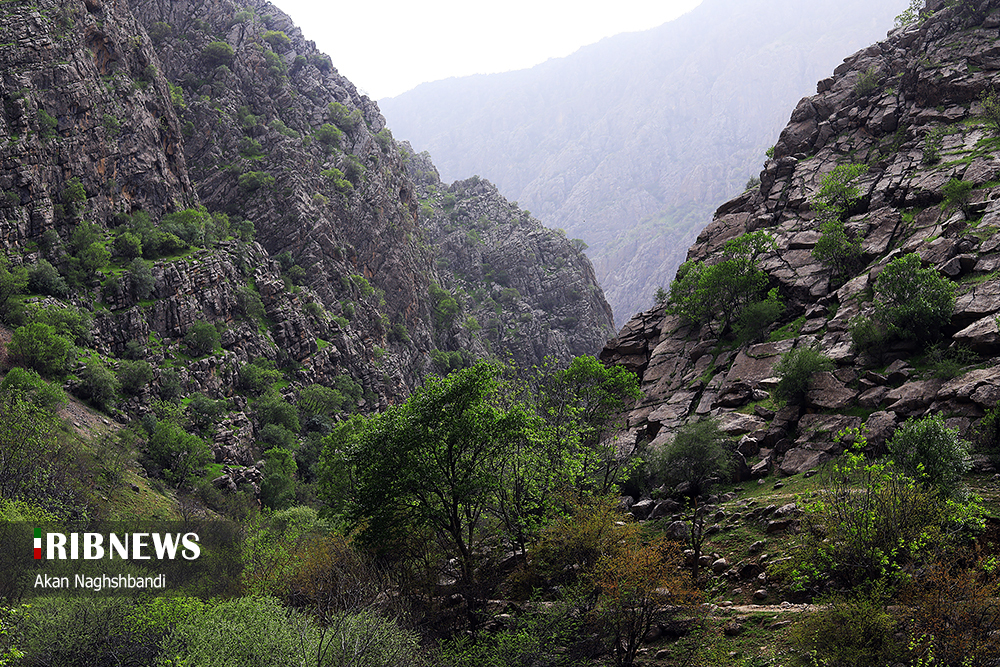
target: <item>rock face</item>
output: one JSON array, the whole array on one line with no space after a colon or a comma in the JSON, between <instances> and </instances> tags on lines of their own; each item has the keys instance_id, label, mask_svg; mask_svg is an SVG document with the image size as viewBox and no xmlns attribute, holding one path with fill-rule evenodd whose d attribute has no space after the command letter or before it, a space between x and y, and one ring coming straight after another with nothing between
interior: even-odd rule
<instances>
[{"instance_id":1,"label":"rock face","mask_svg":"<svg viewBox=\"0 0 1000 667\"><path fill-rule=\"evenodd\" d=\"M94 348L114 362L131 340L143 343L142 357L157 365L177 365L185 389L219 397L231 393L237 367L260 356L294 368L301 383L327 383L344 374L363 387L369 408L404 397L425 375L491 353L527 364L599 351L613 331L611 316L588 260L566 240L505 201L490 184L469 181L449 187L415 177L414 164L428 174L435 169L395 143L377 106L347 81L279 9L266 2L134 0L124 3L43 0L32 6L8 2L0 30L0 243L11 265L33 266L45 258L66 276L78 271L67 298L78 308L96 312ZM163 216L190 209L204 216L172 250L145 256L154 281L149 295L138 293L127 267L130 257L114 240L143 221L164 231ZM200 319L219 329L222 348L195 363L183 364L183 338ZM78 230L92 226L99 262L82 275ZM449 300L445 318L440 315L442 289Z\"/></svg>"},{"instance_id":2,"label":"rock face","mask_svg":"<svg viewBox=\"0 0 1000 667\"><path fill-rule=\"evenodd\" d=\"M934 14L918 25L893 31L888 39L854 54L818 85L817 94L798 103L760 177L761 186L723 205L688 252L689 259L715 263L725 242L749 231L764 230L777 244L760 264L787 304L771 331L784 326L784 340L740 347L705 328L698 330L660 308L635 315L601 354L606 361L624 363L642 376L645 396L631 413L629 424L638 436L657 446L684 422L714 414L731 434L759 434L761 471L773 465L785 475L810 469L842 450L832 437L842 429L868 424L871 446L881 447L901 421L941 411L966 433L1000 398L1000 382L994 369L1000 364L996 319L1000 309L998 268L1000 189L995 186L1000 166L993 154L997 129L986 119L982 94L1000 85L1000 59L996 58L1000 3L993 0L948 7L930 2ZM912 252L956 285L957 303L935 351L900 344L886 353L881 369L851 343L850 320L872 311L871 287L880 271L893 259ZM867 163L868 171L860 180L861 201L844 227L860 239L865 267L837 282L811 252L821 235L810 203L823 177L840 164ZM773 387L772 368L783 352L812 345L836 362L835 371L815 375L802 405L773 412L752 404ZM963 179L975 186L964 211L945 199L944 186L950 179ZM873 76L876 84L865 88L857 82Z\"/></svg>"}]
</instances>

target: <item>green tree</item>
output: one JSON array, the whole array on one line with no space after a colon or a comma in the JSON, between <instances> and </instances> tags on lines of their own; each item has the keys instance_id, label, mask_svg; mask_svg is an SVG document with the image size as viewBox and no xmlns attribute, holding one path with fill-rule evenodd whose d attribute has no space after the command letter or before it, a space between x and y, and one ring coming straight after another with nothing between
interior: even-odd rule
<instances>
[{"instance_id":1,"label":"green tree","mask_svg":"<svg viewBox=\"0 0 1000 667\"><path fill-rule=\"evenodd\" d=\"M992 85L981 93L980 102L985 118L991 127L994 135L1000 135L1000 95Z\"/></svg>"},{"instance_id":2,"label":"green tree","mask_svg":"<svg viewBox=\"0 0 1000 667\"><path fill-rule=\"evenodd\" d=\"M213 68L222 65L231 65L234 55L234 50L228 43L220 41L214 41L205 46L202 51L202 57L208 66Z\"/></svg>"},{"instance_id":3,"label":"green tree","mask_svg":"<svg viewBox=\"0 0 1000 667\"><path fill-rule=\"evenodd\" d=\"M149 264L140 257L136 257L129 264L128 271L131 283L135 296L139 300L145 300L152 296L155 289L155 278Z\"/></svg>"},{"instance_id":4,"label":"green tree","mask_svg":"<svg viewBox=\"0 0 1000 667\"><path fill-rule=\"evenodd\" d=\"M176 487L180 487L188 482L193 477L203 472L206 465L212 461L212 453L205 441L194 435L186 432L178 425L163 419L157 423L149 439L147 446L149 458L155 472L160 472L167 481Z\"/></svg>"},{"instance_id":5,"label":"green tree","mask_svg":"<svg viewBox=\"0 0 1000 667\"><path fill-rule=\"evenodd\" d=\"M154 375L152 366L147 362L143 360L136 360L132 361L122 361L117 372L117 375L122 391L128 395L133 396L140 394L144 388L150 384Z\"/></svg>"},{"instance_id":6,"label":"green tree","mask_svg":"<svg viewBox=\"0 0 1000 667\"><path fill-rule=\"evenodd\" d=\"M108 369L101 360L95 357L89 357L85 363L83 369L79 372L80 382L76 390L82 398L88 399L101 409L107 410L113 403L120 386L120 382L113 372Z\"/></svg>"},{"instance_id":7,"label":"green tree","mask_svg":"<svg viewBox=\"0 0 1000 667\"><path fill-rule=\"evenodd\" d=\"M874 285L875 303L875 317L886 326L889 333L900 338L927 342L940 336L940 329L950 321L955 306L955 284L939 275L933 267L922 268L919 254L911 253L893 260L878 276Z\"/></svg>"},{"instance_id":8,"label":"green tree","mask_svg":"<svg viewBox=\"0 0 1000 667\"><path fill-rule=\"evenodd\" d=\"M936 413L919 419L910 418L894 433L888 443L889 453L904 472L915 479L937 488L947 495L953 494L965 473L971 468L970 443L960 437L958 428L948 428L941 413Z\"/></svg>"},{"instance_id":9,"label":"green tree","mask_svg":"<svg viewBox=\"0 0 1000 667\"><path fill-rule=\"evenodd\" d=\"M5 255L0 255L0 321L11 323L20 312L21 308L18 298L27 289L28 281L28 275L26 267L19 267L11 268L8 259Z\"/></svg>"},{"instance_id":10,"label":"green tree","mask_svg":"<svg viewBox=\"0 0 1000 667\"><path fill-rule=\"evenodd\" d=\"M832 370L834 362L813 347L800 347L784 353L774 367L773 372L779 379L778 384L773 391L774 396L777 400L792 403L799 403L808 391L812 376L818 372Z\"/></svg>"},{"instance_id":11,"label":"green tree","mask_svg":"<svg viewBox=\"0 0 1000 667\"><path fill-rule=\"evenodd\" d=\"M190 326L184 337L184 341L189 347L193 353L199 356L204 356L213 352L220 342L220 334L214 325L204 320L199 320Z\"/></svg>"},{"instance_id":12,"label":"green tree","mask_svg":"<svg viewBox=\"0 0 1000 667\"><path fill-rule=\"evenodd\" d=\"M654 453L653 466L654 474L669 486L673 486L683 483L687 484L687 495L693 498L705 492L711 484L727 478L732 472L734 460L733 455L734 449L733 442L722 432L714 419L706 419L686 424L679 429L671 442L659 452Z\"/></svg>"},{"instance_id":13,"label":"green tree","mask_svg":"<svg viewBox=\"0 0 1000 667\"><path fill-rule=\"evenodd\" d=\"M945 198L945 206L953 205L958 207L962 212L966 219L971 217L970 197L975 184L970 181L966 181L956 178L951 178L943 187L942 191Z\"/></svg>"},{"instance_id":14,"label":"green tree","mask_svg":"<svg viewBox=\"0 0 1000 667\"><path fill-rule=\"evenodd\" d=\"M431 377L402 404L368 418L359 418L327 439L322 455L323 480L336 481L331 472L343 452L350 452L357 480L352 515L357 524L365 526L362 537L384 557L397 552L413 532L428 529L438 536L457 560L462 584L470 595L476 567L475 553L487 507L494 501L500 470L514 440L522 437L522 413L508 405L500 391L501 366L482 362L441 379ZM330 499L331 484L325 484L325 492Z\"/></svg>"},{"instance_id":15,"label":"green tree","mask_svg":"<svg viewBox=\"0 0 1000 667\"><path fill-rule=\"evenodd\" d=\"M33 369L44 375L51 376L60 376L67 372L76 354L75 346L66 338L57 334L54 327L40 322L25 324L14 331L8 351L15 361Z\"/></svg>"},{"instance_id":16,"label":"green tree","mask_svg":"<svg viewBox=\"0 0 1000 667\"><path fill-rule=\"evenodd\" d=\"M727 242L723 249L721 260L708 266L702 262L687 261L679 268L676 279L671 283L667 312L678 314L693 323L713 323L717 318L721 318L721 326L716 330L723 334L749 305L758 301L765 292L768 282L768 275L756 266L762 255L775 247L773 238L765 232L757 231L742 235Z\"/></svg>"},{"instance_id":17,"label":"green tree","mask_svg":"<svg viewBox=\"0 0 1000 667\"><path fill-rule=\"evenodd\" d=\"M820 186L811 203L820 224L821 236L812 252L814 257L831 268L838 277L849 275L860 267L862 259L861 244L860 238L850 238L845 230L844 221L856 207L861 200L861 194L856 182L869 170L867 164L848 164L837 166L821 180Z\"/></svg>"}]
</instances>

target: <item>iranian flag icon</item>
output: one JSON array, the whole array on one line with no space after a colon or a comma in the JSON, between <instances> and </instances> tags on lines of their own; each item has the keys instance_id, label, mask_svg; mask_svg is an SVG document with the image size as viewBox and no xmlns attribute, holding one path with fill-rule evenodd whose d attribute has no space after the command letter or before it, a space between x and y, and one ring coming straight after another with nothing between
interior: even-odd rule
<instances>
[{"instance_id":1,"label":"iranian flag icon","mask_svg":"<svg viewBox=\"0 0 1000 667\"><path fill-rule=\"evenodd\" d=\"M34 559L42 559L42 536L41 529L35 527L34 532Z\"/></svg>"}]
</instances>

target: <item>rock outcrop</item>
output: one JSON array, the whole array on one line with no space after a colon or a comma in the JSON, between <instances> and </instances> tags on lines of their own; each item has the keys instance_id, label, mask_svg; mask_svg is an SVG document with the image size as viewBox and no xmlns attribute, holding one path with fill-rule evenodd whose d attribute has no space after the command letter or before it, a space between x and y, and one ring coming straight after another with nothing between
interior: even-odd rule
<instances>
[{"instance_id":1,"label":"rock outcrop","mask_svg":"<svg viewBox=\"0 0 1000 667\"><path fill-rule=\"evenodd\" d=\"M886 40L852 55L796 107L761 175L761 186L721 206L688 252L688 259L716 263L726 241L758 229L768 233L777 245L759 264L787 304L782 318L772 326L772 341L739 346L706 328L698 329L659 308L636 315L602 353L604 360L625 364L641 375L645 396L630 415L630 425L637 437L659 447L682 423L712 415L733 435L750 434L755 443L747 454L772 463L784 475L812 468L842 450L833 436L843 429L867 424L872 444L881 445L904 419L940 412L966 434L1000 398L997 316L1000 311L998 265L1000 198L997 129L984 107L984 99L1000 82L1000 59L996 58L1000 3L983 1L950 6L929 2L933 15L915 26L894 30ZM913 252L956 286L956 307L936 349L899 342L876 363L851 341L852 318L872 312L872 287L878 274L894 259ZM813 202L822 179L838 165L864 162L868 171L859 179L860 201L844 227L860 241L863 269L839 279L811 253L821 235ZM811 345L836 362L836 370L815 375L801 404L775 411L763 400L775 384L774 365L786 351ZM945 184L954 178L973 184L965 204L945 199Z\"/></svg>"}]
</instances>

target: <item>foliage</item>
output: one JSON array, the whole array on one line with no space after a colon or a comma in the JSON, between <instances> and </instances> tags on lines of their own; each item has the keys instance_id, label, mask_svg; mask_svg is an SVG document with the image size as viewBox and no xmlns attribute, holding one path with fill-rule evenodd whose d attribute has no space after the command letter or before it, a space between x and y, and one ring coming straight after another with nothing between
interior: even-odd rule
<instances>
[{"instance_id":1,"label":"foliage","mask_svg":"<svg viewBox=\"0 0 1000 667\"><path fill-rule=\"evenodd\" d=\"M759 341L765 337L771 325L778 320L786 308L778 293L778 288L773 288L767 292L767 296L764 300L751 303L741 312L734 325L734 332L739 343L744 344Z\"/></svg>"},{"instance_id":2,"label":"foliage","mask_svg":"<svg viewBox=\"0 0 1000 667\"><path fill-rule=\"evenodd\" d=\"M52 412L39 406L11 383L6 382L0 389L0 406L4 415L0 422L0 497L14 499L29 496L36 485L43 463L56 448L57 420Z\"/></svg>"},{"instance_id":3,"label":"foliage","mask_svg":"<svg viewBox=\"0 0 1000 667\"><path fill-rule=\"evenodd\" d=\"M939 539L943 509L933 496L919 487L916 482L890 463L865 461L862 455L848 451L844 463L836 464L819 497L805 507L810 538L801 549L793 571L797 585L806 586L832 575L853 586L874 582L895 575L928 545ZM861 434L854 434L858 451L863 445Z\"/></svg>"},{"instance_id":4,"label":"foliage","mask_svg":"<svg viewBox=\"0 0 1000 667\"><path fill-rule=\"evenodd\" d=\"M346 179L343 172L339 169L334 167L329 169L322 170L321 175L326 180L341 194L346 195L353 191L354 187L352 183Z\"/></svg>"},{"instance_id":5,"label":"foliage","mask_svg":"<svg viewBox=\"0 0 1000 667\"><path fill-rule=\"evenodd\" d=\"M301 429L301 424L296 409L275 392L270 392L253 401L252 406L258 420L261 425L275 424L280 425L294 433L298 433Z\"/></svg>"},{"instance_id":6,"label":"foliage","mask_svg":"<svg viewBox=\"0 0 1000 667\"><path fill-rule=\"evenodd\" d=\"M666 289L662 286L658 286L654 294L654 304L658 307L666 306L668 301L669 295Z\"/></svg>"},{"instance_id":7,"label":"foliage","mask_svg":"<svg viewBox=\"0 0 1000 667\"><path fill-rule=\"evenodd\" d=\"M263 188L271 189L275 183L275 178L267 172L257 171L252 171L242 174L238 178L238 187L243 191L248 193L256 191Z\"/></svg>"},{"instance_id":8,"label":"foliage","mask_svg":"<svg viewBox=\"0 0 1000 667\"><path fill-rule=\"evenodd\" d=\"M234 50L228 43L221 41L214 41L205 46L202 50L202 58L209 67L214 68L221 65L231 65L234 55Z\"/></svg>"},{"instance_id":9,"label":"foliage","mask_svg":"<svg viewBox=\"0 0 1000 667\"><path fill-rule=\"evenodd\" d=\"M712 418L686 424L679 429L670 443L660 451L655 453L651 465L655 476L672 487L681 483L686 483L690 486L687 495L694 497L703 494L713 482L722 481L731 473L733 466L733 443L719 428L717 421Z\"/></svg>"},{"instance_id":10,"label":"foliage","mask_svg":"<svg viewBox=\"0 0 1000 667\"><path fill-rule=\"evenodd\" d=\"M740 315L747 306L758 301L768 282L767 274L756 266L757 260L766 252L774 248L774 240L762 230L731 239L724 245L722 260L712 265L690 261L686 262L679 268L676 279L671 283L667 311L680 315L692 323L711 323L721 315L722 321L719 331L724 332Z\"/></svg>"},{"instance_id":11,"label":"foliage","mask_svg":"<svg viewBox=\"0 0 1000 667\"><path fill-rule=\"evenodd\" d=\"M8 258L4 255L0 255L0 321L12 324L19 315L21 307L18 297L26 291L28 283L28 271L23 267L17 267L11 268Z\"/></svg>"},{"instance_id":12,"label":"foliage","mask_svg":"<svg viewBox=\"0 0 1000 667\"><path fill-rule=\"evenodd\" d=\"M862 260L861 239L857 237L853 239L849 238L846 232L843 221L836 219L830 219L820 225L821 235L813 249L812 255L821 262L831 268L838 277L848 276L861 267Z\"/></svg>"},{"instance_id":13,"label":"foliage","mask_svg":"<svg viewBox=\"0 0 1000 667\"><path fill-rule=\"evenodd\" d=\"M28 270L27 277L27 288L36 293L49 295L57 297L65 297L69 292L69 287L65 280L54 266L44 259L40 259L35 265Z\"/></svg>"},{"instance_id":14,"label":"foliage","mask_svg":"<svg viewBox=\"0 0 1000 667\"><path fill-rule=\"evenodd\" d=\"M922 268L919 254L911 253L893 260L878 276L874 288L876 312L875 317L884 324L889 333L900 338L922 341L932 340L940 335L940 329L950 321L955 302L955 284L939 275L933 267Z\"/></svg>"},{"instance_id":15,"label":"foliage","mask_svg":"<svg viewBox=\"0 0 1000 667\"><path fill-rule=\"evenodd\" d=\"M281 49L287 49L292 44L290 39L283 31L269 30L264 32L262 39L270 45L272 49L276 50Z\"/></svg>"},{"instance_id":16,"label":"foliage","mask_svg":"<svg viewBox=\"0 0 1000 667\"><path fill-rule=\"evenodd\" d=\"M198 320L190 326L184 337L184 341L195 355L200 356L211 354L220 343L221 338L219 332L213 324L205 320Z\"/></svg>"},{"instance_id":17,"label":"foliage","mask_svg":"<svg viewBox=\"0 0 1000 667\"><path fill-rule=\"evenodd\" d=\"M155 288L155 279L149 264L142 259L138 257L129 262L128 271L132 287L136 298L140 300L148 299L153 293Z\"/></svg>"},{"instance_id":18,"label":"foliage","mask_svg":"<svg viewBox=\"0 0 1000 667\"><path fill-rule=\"evenodd\" d=\"M125 231L118 235L113 242L113 247L115 255L131 260L142 256L142 246L141 239L136 235L128 231Z\"/></svg>"},{"instance_id":19,"label":"foliage","mask_svg":"<svg viewBox=\"0 0 1000 667\"><path fill-rule=\"evenodd\" d=\"M295 480L296 466L294 452L286 448L276 447L264 452L265 467L264 472L264 478L260 488L260 498L263 506L272 510L280 510L287 509L294 504L295 496Z\"/></svg>"},{"instance_id":20,"label":"foliage","mask_svg":"<svg viewBox=\"0 0 1000 667\"><path fill-rule=\"evenodd\" d=\"M238 288L236 296L236 307L233 312L243 320L258 321L263 320L266 314L265 308L258 292L251 287L242 286Z\"/></svg>"},{"instance_id":21,"label":"foliage","mask_svg":"<svg viewBox=\"0 0 1000 667\"><path fill-rule=\"evenodd\" d=\"M912 610L911 636L926 638L914 647L924 653L931 647L937 664L982 667L993 664L1000 651L1000 607L997 603L1000 593L995 557L977 559L973 553L957 552L933 561L918 571L904 586L901 601Z\"/></svg>"},{"instance_id":22,"label":"foliage","mask_svg":"<svg viewBox=\"0 0 1000 667\"><path fill-rule=\"evenodd\" d=\"M994 135L1000 135L1000 94L991 86L982 92L979 100L985 117L989 125L991 125Z\"/></svg>"},{"instance_id":23,"label":"foliage","mask_svg":"<svg viewBox=\"0 0 1000 667\"><path fill-rule=\"evenodd\" d=\"M878 359L890 341L888 333L883 325L864 315L857 315L849 321L848 326L852 343L852 349L860 355L864 355L873 360Z\"/></svg>"},{"instance_id":24,"label":"foliage","mask_svg":"<svg viewBox=\"0 0 1000 667\"><path fill-rule=\"evenodd\" d=\"M400 555L399 546L405 544L407 533L425 528L434 532L447 546L458 562L462 585L471 584L475 568L475 548L486 508L494 498L499 468L513 441L521 436L522 410L506 405L500 392L500 366L483 362L442 379L431 377L402 404L370 417L357 418L327 438L321 459L322 477L328 482L320 489L329 500L335 501L333 475L340 452L350 452L355 467L356 487L352 516L356 524L366 526L360 536L382 556Z\"/></svg>"},{"instance_id":25,"label":"foliage","mask_svg":"<svg viewBox=\"0 0 1000 667\"><path fill-rule=\"evenodd\" d=\"M277 370L273 361L258 356L251 362L240 367L238 385L240 389L254 396L262 396L275 383L280 381L282 377L280 371Z\"/></svg>"},{"instance_id":26,"label":"foliage","mask_svg":"<svg viewBox=\"0 0 1000 667\"><path fill-rule=\"evenodd\" d=\"M328 113L331 120L334 124L345 132L349 132L357 128L361 123L363 119L359 109L350 108L338 102L331 102L328 106Z\"/></svg>"},{"instance_id":27,"label":"foliage","mask_svg":"<svg viewBox=\"0 0 1000 667\"><path fill-rule=\"evenodd\" d=\"M837 598L814 613L804 614L792 631L792 641L801 652L809 656L811 664L850 667L867 667L871 665L887 665L897 663L903 659L905 649L897 637L901 624L887 610L888 600L884 590L877 588L871 592L856 592L851 596Z\"/></svg>"},{"instance_id":28,"label":"foliage","mask_svg":"<svg viewBox=\"0 0 1000 667\"><path fill-rule=\"evenodd\" d=\"M91 356L86 361L83 368L78 373L80 382L75 391L83 398L90 400L94 405L103 410L107 410L111 407L120 388L119 380L111 370L96 356Z\"/></svg>"},{"instance_id":29,"label":"foliage","mask_svg":"<svg viewBox=\"0 0 1000 667\"><path fill-rule=\"evenodd\" d=\"M922 150L922 163L925 165L932 165L936 164L940 161L941 157L940 153L943 145L943 139L944 133L940 128L936 128L927 132Z\"/></svg>"},{"instance_id":30,"label":"foliage","mask_svg":"<svg viewBox=\"0 0 1000 667\"><path fill-rule=\"evenodd\" d=\"M451 293L432 282L428 288L431 301L432 314L434 319L435 327L439 329L445 329L449 328L460 310L460 306Z\"/></svg>"},{"instance_id":31,"label":"foliage","mask_svg":"<svg viewBox=\"0 0 1000 667\"><path fill-rule=\"evenodd\" d=\"M911 418L895 431L888 443L889 451L895 461L908 476L937 488L946 495L953 495L963 475L971 469L970 443L960 438L958 428L948 428L941 413L936 413L919 419Z\"/></svg>"},{"instance_id":32,"label":"foliage","mask_svg":"<svg viewBox=\"0 0 1000 667\"><path fill-rule=\"evenodd\" d=\"M317 131L315 136L316 140L325 146L328 150L339 146L343 136L343 132L334 125L329 123L324 123Z\"/></svg>"},{"instance_id":33,"label":"foliage","mask_svg":"<svg viewBox=\"0 0 1000 667\"><path fill-rule=\"evenodd\" d=\"M44 375L57 377L66 373L76 354L76 349L70 340L57 334L54 327L40 322L35 322L21 326L15 330L8 348L8 352L15 362L33 369Z\"/></svg>"},{"instance_id":34,"label":"foliage","mask_svg":"<svg viewBox=\"0 0 1000 667\"><path fill-rule=\"evenodd\" d=\"M834 218L843 220L849 215L861 199L861 194L855 182L868 171L868 164L854 163L837 166L821 180L820 186L811 203L819 218L826 220Z\"/></svg>"},{"instance_id":35,"label":"foliage","mask_svg":"<svg viewBox=\"0 0 1000 667\"><path fill-rule=\"evenodd\" d=\"M661 537L645 545L638 538L617 542L614 549L602 554L596 565L595 576L600 593L598 601L598 615L610 632L616 667L632 667L639 649L650 630L654 617L662 607L690 604L697 599L697 591L681 572L683 556L678 545Z\"/></svg>"},{"instance_id":36,"label":"foliage","mask_svg":"<svg viewBox=\"0 0 1000 667\"><path fill-rule=\"evenodd\" d=\"M956 178L952 178L943 186L942 191L945 198L944 202L945 206L957 206L962 212L967 219L971 216L970 199L971 192L975 186L975 183Z\"/></svg>"},{"instance_id":37,"label":"foliage","mask_svg":"<svg viewBox=\"0 0 1000 667\"><path fill-rule=\"evenodd\" d=\"M127 395L134 396L142 393L143 389L149 385L153 378L153 369L151 365L144 360L136 360L132 361L124 361L120 362L117 374L121 389Z\"/></svg>"},{"instance_id":38,"label":"foliage","mask_svg":"<svg viewBox=\"0 0 1000 667\"><path fill-rule=\"evenodd\" d=\"M854 94L859 97L865 97L871 94L877 90L879 85L879 76L877 70L873 65L859 75L853 87Z\"/></svg>"},{"instance_id":39,"label":"foliage","mask_svg":"<svg viewBox=\"0 0 1000 667\"><path fill-rule=\"evenodd\" d=\"M0 384L0 405L8 403L14 395L30 400L37 407L47 410L52 410L65 404L67 400L65 393L57 384L45 382L35 370L13 367L6 374Z\"/></svg>"},{"instance_id":40,"label":"foliage","mask_svg":"<svg viewBox=\"0 0 1000 667\"><path fill-rule=\"evenodd\" d=\"M895 18L895 27L905 27L914 25L922 21L925 17L922 10L925 4L925 0L910 0L909 6Z\"/></svg>"},{"instance_id":41,"label":"foliage","mask_svg":"<svg viewBox=\"0 0 1000 667\"><path fill-rule=\"evenodd\" d=\"M153 474L162 472L163 478L176 487L181 487L194 477L202 473L206 465L212 461L212 454L206 442L197 436L187 433L178 425L163 419L157 423L147 443L147 451Z\"/></svg>"},{"instance_id":42,"label":"foliage","mask_svg":"<svg viewBox=\"0 0 1000 667\"><path fill-rule=\"evenodd\" d=\"M773 373L779 377L779 381L773 392L774 398L791 403L798 403L803 399L810 385L812 376L818 372L832 370L834 362L813 347L799 347L783 354L773 369Z\"/></svg>"}]
</instances>

